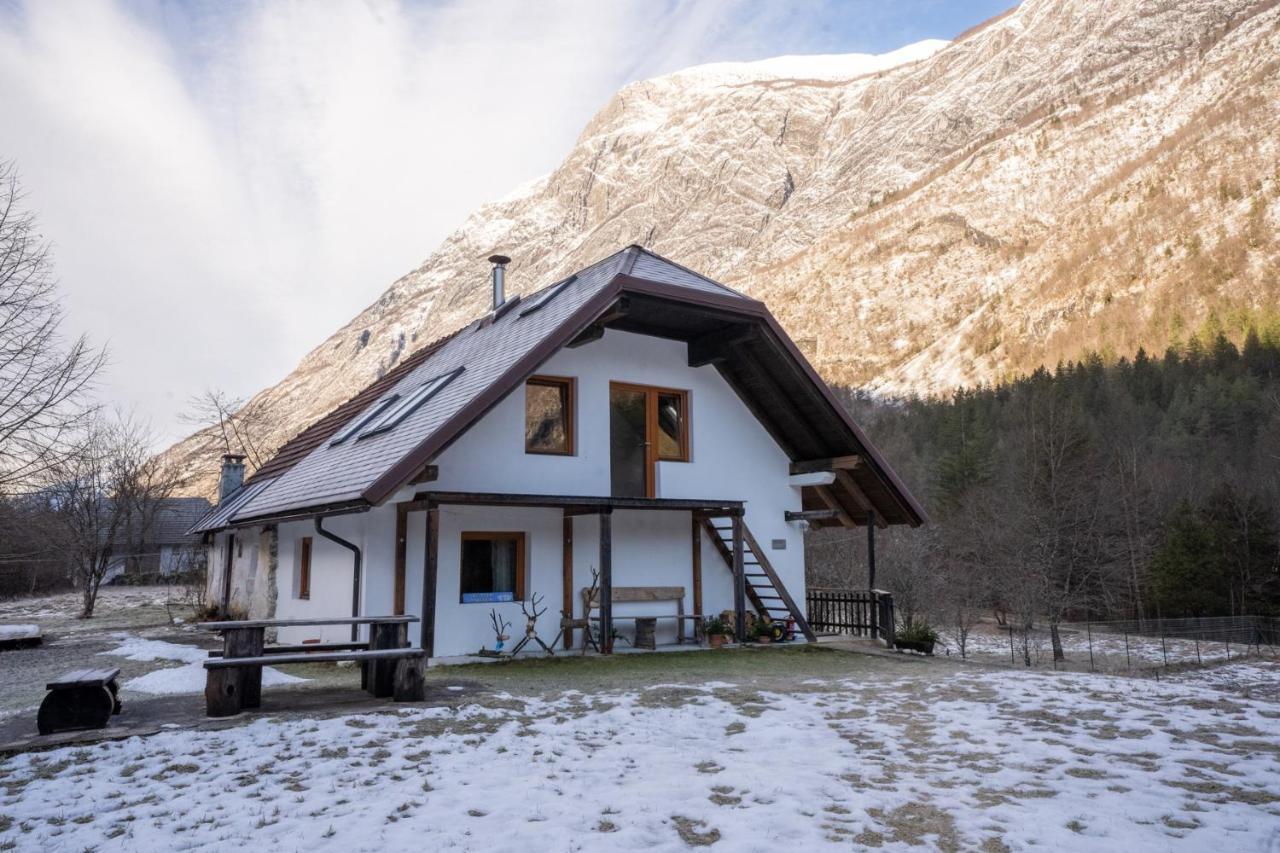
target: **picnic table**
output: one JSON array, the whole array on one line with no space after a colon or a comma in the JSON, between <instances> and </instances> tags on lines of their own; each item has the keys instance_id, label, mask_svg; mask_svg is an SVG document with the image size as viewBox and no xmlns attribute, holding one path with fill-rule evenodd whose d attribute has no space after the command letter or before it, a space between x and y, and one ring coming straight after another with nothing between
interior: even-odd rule
<instances>
[{"instance_id":1,"label":"picnic table","mask_svg":"<svg viewBox=\"0 0 1280 853\"><path fill-rule=\"evenodd\" d=\"M203 665L207 672L205 695L207 715L213 717L231 716L243 710L261 707L262 666L277 664L354 661L362 664L362 687L378 698L391 697L398 701L420 701L423 697L422 666L426 651L408 645L408 625L420 620L415 616L400 615L343 618L243 620L199 623L197 628L222 634L223 649L212 652ZM265 635L268 628L336 625L369 625L368 642L286 645L265 645Z\"/></svg>"}]
</instances>

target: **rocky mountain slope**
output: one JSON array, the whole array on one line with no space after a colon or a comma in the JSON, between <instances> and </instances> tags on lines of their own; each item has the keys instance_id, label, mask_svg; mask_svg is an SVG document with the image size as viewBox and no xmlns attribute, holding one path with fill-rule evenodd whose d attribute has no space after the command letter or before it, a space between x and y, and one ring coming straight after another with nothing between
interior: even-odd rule
<instances>
[{"instance_id":1,"label":"rocky mountain slope","mask_svg":"<svg viewBox=\"0 0 1280 853\"><path fill-rule=\"evenodd\" d=\"M893 393L934 393L1034 368L1093 348L1124 355L1141 346L1160 348L1210 321L1232 330L1280 304L1280 7L1275 0L1030 0L948 44L921 44L890 60L815 58L707 66L626 86L596 115L556 171L478 210L414 271L392 284L381 298L305 357L292 374L248 403L268 424L267 444L278 444L351 394L410 350L480 315L488 298L484 258L497 249L512 256L509 289L533 289L634 241L765 300L829 381ZM193 436L168 451L196 492L211 488L219 444L207 433Z\"/></svg>"}]
</instances>

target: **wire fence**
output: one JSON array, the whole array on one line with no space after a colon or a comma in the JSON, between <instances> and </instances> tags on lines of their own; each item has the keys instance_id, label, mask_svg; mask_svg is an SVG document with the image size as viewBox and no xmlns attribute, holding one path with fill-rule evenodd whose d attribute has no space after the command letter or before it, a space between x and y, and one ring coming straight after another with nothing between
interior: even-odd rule
<instances>
[{"instance_id":1,"label":"wire fence","mask_svg":"<svg viewBox=\"0 0 1280 853\"><path fill-rule=\"evenodd\" d=\"M1170 669L1238 659L1251 655L1275 659L1280 645L1280 620L1251 616L1070 622L1059 624L1057 650L1049 627L1021 628L1006 624L995 633L985 630L971 634L962 647L957 636L943 634L936 652L1023 667L1096 672L1149 671L1157 676Z\"/></svg>"}]
</instances>

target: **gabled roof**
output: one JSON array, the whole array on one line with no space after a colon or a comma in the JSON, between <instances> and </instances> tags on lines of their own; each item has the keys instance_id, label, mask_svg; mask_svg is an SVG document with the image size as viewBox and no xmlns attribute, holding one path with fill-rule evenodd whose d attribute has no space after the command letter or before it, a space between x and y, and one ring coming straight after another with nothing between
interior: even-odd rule
<instances>
[{"instance_id":1,"label":"gabled roof","mask_svg":"<svg viewBox=\"0 0 1280 853\"><path fill-rule=\"evenodd\" d=\"M218 514L218 526L264 522L305 514L378 505L415 477L444 449L560 349L591 329L615 328L689 341L691 363L713 363L794 461L856 454L867 462L846 475L857 480L851 489L890 523L920 524L925 514L762 303L637 246L630 246L549 287L557 289L533 311L522 312L516 302L407 357L406 361L289 442L233 498L236 506ZM456 373L427 404L410 413L395 431L335 444L325 441L344 425L395 393L403 397L435 377ZM217 529L208 520L198 526L203 530ZM532 305L542 291L522 299Z\"/></svg>"}]
</instances>

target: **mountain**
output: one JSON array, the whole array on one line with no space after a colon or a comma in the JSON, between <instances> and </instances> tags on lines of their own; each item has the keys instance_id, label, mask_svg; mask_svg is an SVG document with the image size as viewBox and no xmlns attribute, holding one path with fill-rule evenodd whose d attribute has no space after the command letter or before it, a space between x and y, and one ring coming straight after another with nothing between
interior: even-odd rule
<instances>
[{"instance_id":1,"label":"mountain","mask_svg":"<svg viewBox=\"0 0 1280 853\"><path fill-rule=\"evenodd\" d=\"M891 394L935 394L1033 369L1092 349L1119 355L1168 345L1210 322L1233 332L1279 305L1280 9L1275 0L1030 0L948 43L923 43L883 57L796 57L703 66L626 86L592 119L557 170L476 211L417 268L392 284L377 301L306 356L291 375L247 403L268 425L267 445L278 445L417 347L481 315L488 301L486 256L497 250L510 255L509 291L530 290L635 242L764 300L829 381ZM211 489L219 444L204 432L167 451L195 491Z\"/></svg>"}]
</instances>

